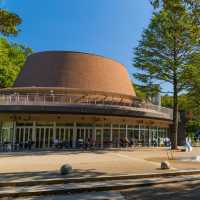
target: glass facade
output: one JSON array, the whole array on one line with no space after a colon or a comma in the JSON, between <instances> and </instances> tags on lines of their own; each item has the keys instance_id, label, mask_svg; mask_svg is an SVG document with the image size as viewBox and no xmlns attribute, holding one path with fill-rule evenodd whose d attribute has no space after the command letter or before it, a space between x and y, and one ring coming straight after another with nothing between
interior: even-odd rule
<instances>
[{"instance_id":1,"label":"glass facade","mask_svg":"<svg viewBox=\"0 0 200 200\"><path fill-rule=\"evenodd\" d=\"M1 123L0 128L0 151L15 151L37 149L42 149L61 148L59 149L76 148L85 149L92 148L96 149L103 148L114 148L133 147L137 146L144 147L156 147L165 146L165 138L168 137L168 128L163 128L156 126L135 125L125 124L88 124L80 123L62 124L54 122L50 123L39 123L35 122L23 123L8 122L6 123Z\"/></svg>"}]
</instances>

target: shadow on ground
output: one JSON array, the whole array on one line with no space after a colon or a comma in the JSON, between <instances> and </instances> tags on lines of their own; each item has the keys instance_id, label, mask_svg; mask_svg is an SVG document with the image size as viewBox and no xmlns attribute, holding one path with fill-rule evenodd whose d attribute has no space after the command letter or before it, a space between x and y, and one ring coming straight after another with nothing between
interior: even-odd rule
<instances>
[{"instance_id":1,"label":"shadow on ground","mask_svg":"<svg viewBox=\"0 0 200 200\"><path fill-rule=\"evenodd\" d=\"M199 200L200 198L200 182L198 181L196 182L186 182L171 184L165 184L157 186L136 188L121 192L123 196L124 196L126 200L131 200L135 199L140 200L166 200L189 200L187 199L195 200Z\"/></svg>"},{"instance_id":2,"label":"shadow on ground","mask_svg":"<svg viewBox=\"0 0 200 200\"><path fill-rule=\"evenodd\" d=\"M39 155L37 156L44 155L65 155L65 156L70 154L71 155L83 154L87 153L104 154L110 151L112 151L119 152L123 150L119 149L105 150L87 150L84 149L80 150L61 150L43 151L31 151L15 152L1 152L0 157L17 157L33 155ZM124 150L128 151L125 149L124 149ZM132 151L131 149L130 151Z\"/></svg>"},{"instance_id":3,"label":"shadow on ground","mask_svg":"<svg viewBox=\"0 0 200 200\"><path fill-rule=\"evenodd\" d=\"M0 173L0 182L18 181L29 180L33 181L36 180L50 179L65 178L82 178L95 177L100 176L107 175L109 174L95 171L95 169L90 169L84 170L76 169L72 171L74 172L73 173L66 175L62 175L58 172L60 171L49 171L31 172L25 172L7 173Z\"/></svg>"},{"instance_id":4,"label":"shadow on ground","mask_svg":"<svg viewBox=\"0 0 200 200\"><path fill-rule=\"evenodd\" d=\"M105 154L105 153L114 151L115 152L120 152L124 151L128 152L141 151L149 152L153 150L152 149L155 151L166 151L166 148L158 148L158 149L146 147L133 147L129 148L115 148L101 149L87 149L89 150L83 149L71 149L73 150L65 149L67 150L62 149L44 150L35 150L27 151L9 152L0 152L0 157L15 157L19 156L19 157L23 156L34 155L69 155L69 154L73 155L89 153L101 154Z\"/></svg>"}]
</instances>

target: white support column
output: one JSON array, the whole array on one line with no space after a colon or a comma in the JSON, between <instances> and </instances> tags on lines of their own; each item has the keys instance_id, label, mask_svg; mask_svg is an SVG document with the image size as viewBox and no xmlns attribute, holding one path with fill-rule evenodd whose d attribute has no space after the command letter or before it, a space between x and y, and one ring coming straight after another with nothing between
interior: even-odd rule
<instances>
[{"instance_id":1,"label":"white support column","mask_svg":"<svg viewBox=\"0 0 200 200\"><path fill-rule=\"evenodd\" d=\"M87 141L86 132L86 128L83 128L83 140L85 145L86 139ZM82 132L82 131L81 130L81 132Z\"/></svg>"},{"instance_id":2,"label":"white support column","mask_svg":"<svg viewBox=\"0 0 200 200\"><path fill-rule=\"evenodd\" d=\"M140 132L140 125L139 123L138 130L139 134L138 137L139 143L141 139Z\"/></svg>"},{"instance_id":3,"label":"white support column","mask_svg":"<svg viewBox=\"0 0 200 200\"><path fill-rule=\"evenodd\" d=\"M117 141L118 139L117 144L118 149L120 146L120 124L118 127L118 137Z\"/></svg>"},{"instance_id":4,"label":"white support column","mask_svg":"<svg viewBox=\"0 0 200 200\"><path fill-rule=\"evenodd\" d=\"M65 143L66 139L66 128L67 127L63 128L63 140ZM69 140L68 139L68 141L69 141Z\"/></svg>"},{"instance_id":5,"label":"white support column","mask_svg":"<svg viewBox=\"0 0 200 200\"><path fill-rule=\"evenodd\" d=\"M126 123L125 136L127 139L128 137L128 125Z\"/></svg>"},{"instance_id":6,"label":"white support column","mask_svg":"<svg viewBox=\"0 0 200 200\"><path fill-rule=\"evenodd\" d=\"M48 150L50 147L51 135L51 128L48 128Z\"/></svg>"},{"instance_id":7,"label":"white support column","mask_svg":"<svg viewBox=\"0 0 200 200\"><path fill-rule=\"evenodd\" d=\"M14 147L16 140L16 122L14 120L13 125L13 132L12 141L13 147Z\"/></svg>"},{"instance_id":8,"label":"white support column","mask_svg":"<svg viewBox=\"0 0 200 200\"><path fill-rule=\"evenodd\" d=\"M71 139L72 141L71 134L71 128L67 128L66 131L67 135L67 139L68 143L72 144L71 143Z\"/></svg>"},{"instance_id":9,"label":"white support column","mask_svg":"<svg viewBox=\"0 0 200 200\"><path fill-rule=\"evenodd\" d=\"M93 125L92 133L93 137L92 137L95 142L96 140L96 124Z\"/></svg>"},{"instance_id":10,"label":"white support column","mask_svg":"<svg viewBox=\"0 0 200 200\"><path fill-rule=\"evenodd\" d=\"M149 140L149 148L151 145L151 134L150 127L148 127Z\"/></svg>"},{"instance_id":11,"label":"white support column","mask_svg":"<svg viewBox=\"0 0 200 200\"><path fill-rule=\"evenodd\" d=\"M47 128L45 128L47 127L43 128L43 136L42 140L43 140L42 148L43 148L47 147L45 145L46 136L45 138L46 135L46 132Z\"/></svg>"},{"instance_id":12,"label":"white support column","mask_svg":"<svg viewBox=\"0 0 200 200\"><path fill-rule=\"evenodd\" d=\"M105 147L104 146L104 125L102 129L101 127L101 148Z\"/></svg>"},{"instance_id":13,"label":"white support column","mask_svg":"<svg viewBox=\"0 0 200 200\"><path fill-rule=\"evenodd\" d=\"M34 149L36 146L36 122L34 120L33 124L32 137L33 135L32 139L34 143Z\"/></svg>"},{"instance_id":14,"label":"white support column","mask_svg":"<svg viewBox=\"0 0 200 200\"><path fill-rule=\"evenodd\" d=\"M40 142L41 132L41 128L37 128L36 132L38 141L38 148L40 148Z\"/></svg>"},{"instance_id":15,"label":"white support column","mask_svg":"<svg viewBox=\"0 0 200 200\"><path fill-rule=\"evenodd\" d=\"M158 144L159 138L158 140L159 136L158 131L159 133L158 129L159 130L158 126L156 130L157 134L157 147L160 145Z\"/></svg>"},{"instance_id":16,"label":"white support column","mask_svg":"<svg viewBox=\"0 0 200 200\"><path fill-rule=\"evenodd\" d=\"M73 127L73 138L72 147L75 148L76 148L76 144L77 132L77 127L76 122L74 122Z\"/></svg>"},{"instance_id":17,"label":"white support column","mask_svg":"<svg viewBox=\"0 0 200 200\"><path fill-rule=\"evenodd\" d=\"M56 122L53 122L53 142L56 138Z\"/></svg>"},{"instance_id":18,"label":"white support column","mask_svg":"<svg viewBox=\"0 0 200 200\"><path fill-rule=\"evenodd\" d=\"M110 131L111 129L110 134L110 139L111 145L110 144L111 149L113 145L112 146L113 142L113 125L111 123L111 127Z\"/></svg>"},{"instance_id":19,"label":"white support column","mask_svg":"<svg viewBox=\"0 0 200 200\"><path fill-rule=\"evenodd\" d=\"M92 144L92 148L95 148L96 144L96 124L93 124L92 129L92 141L94 141Z\"/></svg>"},{"instance_id":20,"label":"white support column","mask_svg":"<svg viewBox=\"0 0 200 200\"><path fill-rule=\"evenodd\" d=\"M128 136L128 125L126 123L125 136L127 141L129 141ZM125 145L126 143L126 147L127 149L129 145L126 141Z\"/></svg>"}]
</instances>

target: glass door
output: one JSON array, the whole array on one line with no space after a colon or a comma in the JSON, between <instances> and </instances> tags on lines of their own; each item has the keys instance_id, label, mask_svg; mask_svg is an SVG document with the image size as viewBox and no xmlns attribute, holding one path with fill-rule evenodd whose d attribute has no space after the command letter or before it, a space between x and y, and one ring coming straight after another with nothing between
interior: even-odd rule
<instances>
[{"instance_id":1,"label":"glass door","mask_svg":"<svg viewBox=\"0 0 200 200\"><path fill-rule=\"evenodd\" d=\"M98 148L103 148L103 129L96 129L95 132L95 147Z\"/></svg>"},{"instance_id":2,"label":"glass door","mask_svg":"<svg viewBox=\"0 0 200 200\"><path fill-rule=\"evenodd\" d=\"M14 148L16 149L20 148L21 149L29 149L30 147L30 142L32 142L33 138L33 134L32 127L16 127L16 132L14 140Z\"/></svg>"},{"instance_id":3,"label":"glass door","mask_svg":"<svg viewBox=\"0 0 200 200\"><path fill-rule=\"evenodd\" d=\"M36 130L36 135L35 139L36 139L35 143L35 147L40 149L45 148L43 149L47 149L53 146L53 128L51 127L37 127Z\"/></svg>"},{"instance_id":4,"label":"glass door","mask_svg":"<svg viewBox=\"0 0 200 200\"><path fill-rule=\"evenodd\" d=\"M150 146L158 146L157 130L157 129L153 127L151 128L149 128L149 142Z\"/></svg>"},{"instance_id":5,"label":"glass door","mask_svg":"<svg viewBox=\"0 0 200 200\"><path fill-rule=\"evenodd\" d=\"M78 128L77 130L76 145L77 148L83 148L85 144L85 128Z\"/></svg>"},{"instance_id":6,"label":"glass door","mask_svg":"<svg viewBox=\"0 0 200 200\"><path fill-rule=\"evenodd\" d=\"M59 127L57 127L56 130L56 139L58 142L58 146L61 148L72 148L73 134L73 128Z\"/></svg>"}]
</instances>

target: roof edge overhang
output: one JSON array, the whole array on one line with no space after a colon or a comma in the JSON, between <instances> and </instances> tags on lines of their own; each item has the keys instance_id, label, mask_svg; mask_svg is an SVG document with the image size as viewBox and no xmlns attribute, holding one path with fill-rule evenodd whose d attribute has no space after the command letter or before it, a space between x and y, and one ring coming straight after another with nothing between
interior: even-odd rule
<instances>
[{"instance_id":1,"label":"roof edge overhang","mask_svg":"<svg viewBox=\"0 0 200 200\"><path fill-rule=\"evenodd\" d=\"M169 123L173 121L168 117L164 117L163 114L140 111L134 110L126 110L116 107L105 106L87 105L78 105L58 106L39 106L33 105L35 106L27 105L0 105L0 113L5 114L7 113L18 114L26 113L31 114L41 113L46 114L72 114L77 115L75 114L94 115L117 116L122 117L127 117L144 118L162 120L168 121Z\"/></svg>"},{"instance_id":2,"label":"roof edge overhang","mask_svg":"<svg viewBox=\"0 0 200 200\"><path fill-rule=\"evenodd\" d=\"M140 100L140 98L135 96L125 94L121 93L108 92L102 91L89 90L85 90L77 88L73 88L57 87L12 87L10 88L6 88L0 89L0 94L5 94L10 93L8 94L15 93L39 93L43 94L48 93L52 93L56 94L63 93L77 94L98 95L108 96L124 98L132 100Z\"/></svg>"}]
</instances>

